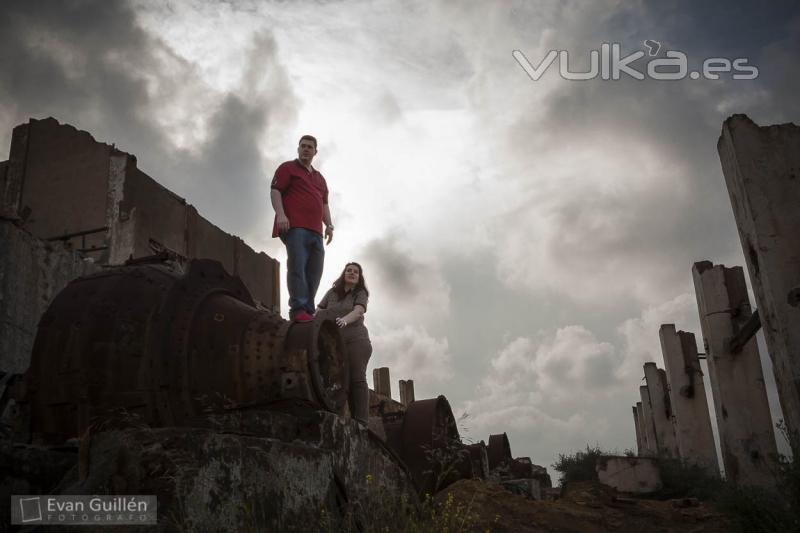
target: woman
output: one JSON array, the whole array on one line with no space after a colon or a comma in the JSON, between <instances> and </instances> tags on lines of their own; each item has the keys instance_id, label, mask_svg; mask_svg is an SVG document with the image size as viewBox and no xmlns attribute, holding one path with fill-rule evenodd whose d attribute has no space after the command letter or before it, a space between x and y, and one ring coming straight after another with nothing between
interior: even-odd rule
<instances>
[{"instance_id":1,"label":"woman","mask_svg":"<svg viewBox=\"0 0 800 533\"><path fill-rule=\"evenodd\" d=\"M349 358L350 384L349 406L352 417L366 424L368 420L369 400L366 376L366 367L372 352L368 331L364 324L363 316L366 311L369 293L366 286L361 266L356 262L347 263L342 273L319 303L317 309L327 309L337 314L336 323L341 328Z\"/></svg>"}]
</instances>

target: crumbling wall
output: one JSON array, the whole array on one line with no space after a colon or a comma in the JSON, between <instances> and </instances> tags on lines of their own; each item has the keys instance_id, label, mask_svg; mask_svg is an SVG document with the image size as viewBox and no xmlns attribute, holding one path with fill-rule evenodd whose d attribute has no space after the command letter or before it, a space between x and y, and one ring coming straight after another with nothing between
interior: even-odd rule
<instances>
[{"instance_id":1,"label":"crumbling wall","mask_svg":"<svg viewBox=\"0 0 800 533\"><path fill-rule=\"evenodd\" d=\"M263 253L257 253L239 238L224 232L199 215L194 207L138 168L136 157L96 140L88 133L49 118L42 120L33 119L14 128L9 159L0 170L0 216L18 220L34 235L43 239L59 238L84 251L101 264L120 265L130 258L141 258L166 249L186 259L208 258L220 261L229 273L239 276L259 303L270 310L279 310L279 263Z\"/></svg>"},{"instance_id":2,"label":"crumbling wall","mask_svg":"<svg viewBox=\"0 0 800 533\"><path fill-rule=\"evenodd\" d=\"M0 199L4 198L4 192L7 186L7 177L8 161L0 161ZM2 210L0 205L0 216L3 216Z\"/></svg>"},{"instance_id":3,"label":"crumbling wall","mask_svg":"<svg viewBox=\"0 0 800 533\"><path fill-rule=\"evenodd\" d=\"M653 493L661 489L663 485L658 462L655 458L642 457L608 456L604 455L597 458L595 469L599 482L621 492L637 494Z\"/></svg>"},{"instance_id":4,"label":"crumbling wall","mask_svg":"<svg viewBox=\"0 0 800 533\"><path fill-rule=\"evenodd\" d=\"M19 135L22 128L27 128L27 134L14 150L25 150L20 213L30 213L24 216L25 226L32 234L44 239L106 227L106 202L108 182L109 158L113 148L106 144L96 142L90 134L68 125L60 126L55 119L49 118L41 121L32 121L26 125L17 126L14 130L14 136ZM102 233L91 236L98 245L103 241Z\"/></svg>"},{"instance_id":5,"label":"crumbling wall","mask_svg":"<svg viewBox=\"0 0 800 533\"><path fill-rule=\"evenodd\" d=\"M20 373L27 369L39 319L57 293L75 278L97 271L100 267L80 253L60 242L48 242L37 238L10 221L0 219L0 307L0 370L13 373Z\"/></svg>"},{"instance_id":6,"label":"crumbling wall","mask_svg":"<svg viewBox=\"0 0 800 533\"><path fill-rule=\"evenodd\" d=\"M14 128L8 161L0 162L0 220L5 220L0 238L0 266L2 273L0 284L0 371L21 372L27 367L38 320L53 296L70 281L103 265L119 265L131 258L145 257L161 251L170 251L184 259L207 258L219 260L228 272L239 276L261 306L279 312L279 263L263 253L257 253L239 238L224 232L202 217L193 206L138 169L136 157L96 140L88 133L48 118L43 120L33 119ZM86 258L96 263L89 268Z\"/></svg>"},{"instance_id":7,"label":"crumbling wall","mask_svg":"<svg viewBox=\"0 0 800 533\"><path fill-rule=\"evenodd\" d=\"M109 226L125 222L126 230L132 233L126 238L120 235L125 244L112 247L115 253L106 261L111 264L121 264L131 256L135 258L150 255L163 249L172 251L183 257L188 257L185 232L187 213L187 204L185 200L162 186L135 166L135 159L125 153L127 161L122 189L122 193L118 198L118 219L109 219Z\"/></svg>"}]
</instances>

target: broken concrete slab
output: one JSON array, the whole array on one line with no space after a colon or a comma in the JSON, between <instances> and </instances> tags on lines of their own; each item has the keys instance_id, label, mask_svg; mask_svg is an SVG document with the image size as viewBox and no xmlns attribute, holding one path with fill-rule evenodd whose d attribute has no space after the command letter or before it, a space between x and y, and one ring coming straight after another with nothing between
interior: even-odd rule
<instances>
[{"instance_id":1,"label":"broken concrete slab","mask_svg":"<svg viewBox=\"0 0 800 533\"><path fill-rule=\"evenodd\" d=\"M661 489L663 485L657 459L644 457L610 456L599 456L597 460L595 467L599 482L620 492L635 494L647 494L656 492Z\"/></svg>"}]
</instances>

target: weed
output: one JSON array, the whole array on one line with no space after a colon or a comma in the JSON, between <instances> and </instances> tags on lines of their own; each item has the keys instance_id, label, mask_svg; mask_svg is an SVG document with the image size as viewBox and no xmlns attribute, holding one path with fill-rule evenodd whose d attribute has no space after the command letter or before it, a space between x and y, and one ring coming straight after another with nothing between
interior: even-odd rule
<instances>
[{"instance_id":1,"label":"weed","mask_svg":"<svg viewBox=\"0 0 800 533\"><path fill-rule=\"evenodd\" d=\"M596 445L592 447L587 444L585 451L579 451L572 455L559 454L556 462L551 465L554 469L560 473L559 484L563 486L567 482L588 481L597 480L596 467L596 461L599 456L607 454Z\"/></svg>"}]
</instances>

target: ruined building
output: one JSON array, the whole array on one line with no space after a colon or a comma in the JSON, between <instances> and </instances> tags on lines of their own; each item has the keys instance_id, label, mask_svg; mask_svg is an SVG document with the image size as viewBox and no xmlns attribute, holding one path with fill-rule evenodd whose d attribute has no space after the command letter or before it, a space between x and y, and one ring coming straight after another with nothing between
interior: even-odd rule
<instances>
[{"instance_id":1,"label":"ruined building","mask_svg":"<svg viewBox=\"0 0 800 533\"><path fill-rule=\"evenodd\" d=\"M412 380L400 381L400 403L391 398L389 369L376 369L368 429L346 416L347 354L332 315L322 312L310 324L289 323L279 315L279 264L201 217L196 209L136 168L136 158L54 119L33 120L14 129L9 161L0 163L0 408L3 423L0 435L0 499L15 494L157 494L159 530L379 530L415 514L419 498L461 478L494 478L515 492L539 499L551 483L546 471L526 458L513 458L506 434L490 436L489 443L463 444L447 398L415 399ZM8 523L7 509L0 508L0 523Z\"/></svg>"},{"instance_id":2,"label":"ruined building","mask_svg":"<svg viewBox=\"0 0 800 533\"><path fill-rule=\"evenodd\" d=\"M800 127L793 124L759 127L743 114L726 119L717 146L757 306L754 310L747 292L744 269L701 261L694 264L692 270L707 365L725 475L736 484L769 487L776 483L776 441L755 333L763 327L776 381L784 420L790 435L800 435L800 237ZM693 333L677 331L673 324L664 324L659 332L666 371L660 379L655 363L645 363L646 387L641 387L641 402L634 406L634 422L640 457L677 458L717 472L717 463L698 348Z\"/></svg>"},{"instance_id":3,"label":"ruined building","mask_svg":"<svg viewBox=\"0 0 800 533\"><path fill-rule=\"evenodd\" d=\"M108 144L95 141L90 134L49 119L30 121L14 128L8 161L0 162L0 217L3 221L0 262L4 295L36 294L32 309L28 300L6 296L0 304L0 369L21 373L26 367L38 320L48 301L73 278L106 265L121 265L128 260L146 257L159 253L184 261L193 258L208 258L218 260L228 272L239 277L262 308L279 311L279 263L263 253L257 253L239 238L226 233L201 216L194 207L137 168L137 158ZM20 262L27 263L27 268L12 268Z\"/></svg>"}]
</instances>

